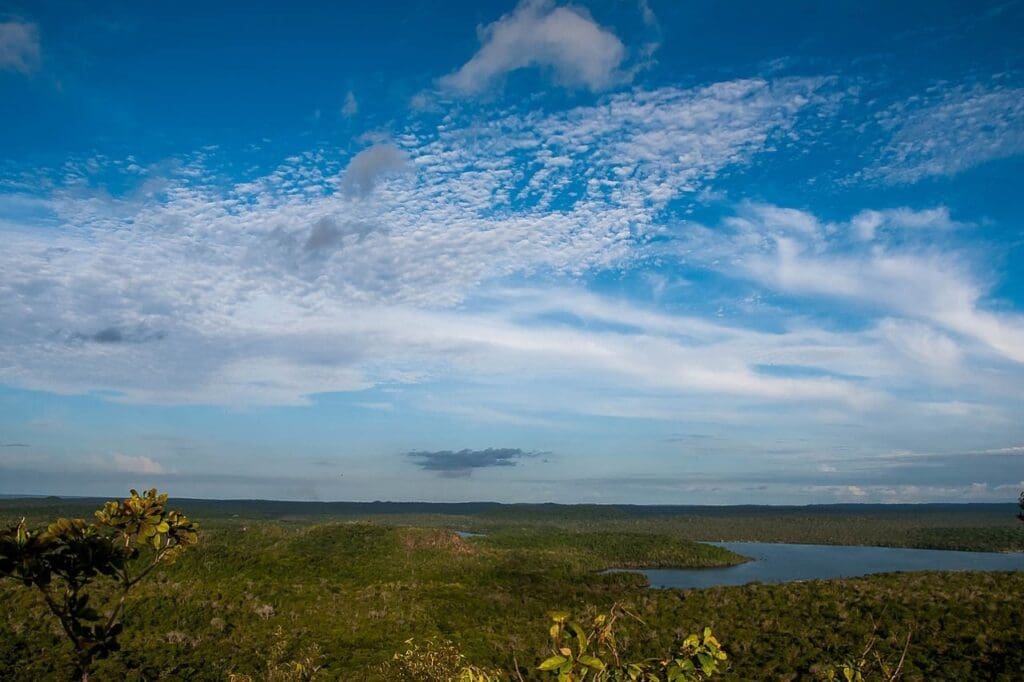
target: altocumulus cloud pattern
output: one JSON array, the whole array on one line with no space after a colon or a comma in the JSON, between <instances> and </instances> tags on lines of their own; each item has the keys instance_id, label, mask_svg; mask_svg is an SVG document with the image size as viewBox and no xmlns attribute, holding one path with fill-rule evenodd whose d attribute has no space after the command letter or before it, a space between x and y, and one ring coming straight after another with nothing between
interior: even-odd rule
<instances>
[{"instance_id":1,"label":"altocumulus cloud pattern","mask_svg":"<svg viewBox=\"0 0 1024 682\"><path fill-rule=\"evenodd\" d=\"M407 22L325 5L315 16L254 12L245 25L183 9L168 18L149 7L57 12L43 5L0 17L0 98L19 104L0 113L5 158L0 173L0 428L0 492L90 493L144 475L190 495L373 499L701 502L1004 500L1015 497L1023 469L1024 285L1019 177L1024 169L1024 60L1016 38L1024 9L985 3L927 19L877 3L825 9L812 25L798 6L631 3L524 2L400 10Z\"/></svg>"}]
</instances>

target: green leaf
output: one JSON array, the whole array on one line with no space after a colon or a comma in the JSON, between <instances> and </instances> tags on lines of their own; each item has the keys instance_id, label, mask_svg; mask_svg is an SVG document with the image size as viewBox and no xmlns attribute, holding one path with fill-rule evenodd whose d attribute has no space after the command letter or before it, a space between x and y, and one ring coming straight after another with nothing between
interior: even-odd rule
<instances>
[{"instance_id":1,"label":"green leaf","mask_svg":"<svg viewBox=\"0 0 1024 682\"><path fill-rule=\"evenodd\" d=\"M582 654L586 649L588 642L587 636L581 627L573 621L570 626L576 636L578 649L579 653Z\"/></svg>"},{"instance_id":2,"label":"green leaf","mask_svg":"<svg viewBox=\"0 0 1024 682\"><path fill-rule=\"evenodd\" d=\"M703 672L708 675L715 671L716 665L714 658L708 654L703 652L697 652L697 658Z\"/></svg>"},{"instance_id":3,"label":"green leaf","mask_svg":"<svg viewBox=\"0 0 1024 682\"><path fill-rule=\"evenodd\" d=\"M578 657L578 661L582 664L594 670L604 670L606 667L605 663L595 656L582 654Z\"/></svg>"},{"instance_id":4,"label":"green leaf","mask_svg":"<svg viewBox=\"0 0 1024 682\"><path fill-rule=\"evenodd\" d=\"M562 656L557 655L548 658L539 665L537 669L544 671L548 671L556 669L563 665L568 659Z\"/></svg>"}]
</instances>

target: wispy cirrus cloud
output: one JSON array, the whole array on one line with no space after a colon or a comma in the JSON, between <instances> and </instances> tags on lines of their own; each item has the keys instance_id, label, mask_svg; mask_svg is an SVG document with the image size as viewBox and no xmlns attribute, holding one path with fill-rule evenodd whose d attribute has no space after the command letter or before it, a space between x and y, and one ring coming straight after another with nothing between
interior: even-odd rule
<instances>
[{"instance_id":1,"label":"wispy cirrus cloud","mask_svg":"<svg viewBox=\"0 0 1024 682\"><path fill-rule=\"evenodd\" d=\"M940 247L934 236L953 227L948 212L942 208L914 211L907 209L859 212L847 223L825 223L807 211L751 203L740 206L737 214L726 218L721 229L694 229L684 242L693 239L707 258L718 259L716 267L727 268L730 274L748 278L770 289L791 295L840 299L878 311L887 311L901 318L925 321L936 329L975 340L993 352L1016 363L1024 363L1024 315L1014 312L997 312L984 305L990 284L972 267L970 255L955 247ZM918 233L909 236L905 231L908 226ZM889 229L904 231L896 237Z\"/></svg>"}]
</instances>

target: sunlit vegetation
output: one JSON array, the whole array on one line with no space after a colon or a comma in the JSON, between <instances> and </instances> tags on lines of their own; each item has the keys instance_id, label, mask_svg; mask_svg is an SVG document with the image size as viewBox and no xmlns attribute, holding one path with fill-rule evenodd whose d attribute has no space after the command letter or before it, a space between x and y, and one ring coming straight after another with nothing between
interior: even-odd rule
<instances>
[{"instance_id":1,"label":"sunlit vegetation","mask_svg":"<svg viewBox=\"0 0 1024 682\"><path fill-rule=\"evenodd\" d=\"M551 655L539 663L538 670L557 676L559 682L589 681L596 682L699 682L713 678L728 657L709 627L705 627L702 634L689 634L665 656L647 659L628 659L620 649L616 628L617 621L624 616L630 616L643 625L642 620L617 604L607 613L596 614L586 625L573 620L568 612L550 612Z\"/></svg>"},{"instance_id":2,"label":"sunlit vegetation","mask_svg":"<svg viewBox=\"0 0 1024 682\"><path fill-rule=\"evenodd\" d=\"M235 508L185 500L181 507L204 523L199 543L171 564L162 561L131 593L116 654L95 662L95 680L391 680L400 666L415 671L425 650L439 663L511 680L551 680L557 672L538 669L563 648L553 643L551 611L567 613L590 634L601 615L619 607L633 615L616 620L615 640L620 662L688 661L687 638L696 633L701 647L706 626L728 657L719 662L715 679L823 679L844 662L859 663L866 643L884 662L902 661L904 679L1014 679L1024 667L1021 624L1024 620L1024 576L1020 573L910 573L844 580L690 590L650 590L641 574L599 572L610 566L726 566L740 557L686 540L751 520L757 534L789 533L817 528L855 536L861 524L837 513L815 522L809 509L773 517L748 510L741 515L648 516L605 510L599 519L575 509L560 520L539 506L533 518L516 508L494 512L447 514L374 514L374 520L327 521L322 514L303 516L294 508L282 519L248 517ZM0 583L0 680L65 680L75 665L75 653L39 595L9 580ZM22 509L32 525L97 504L38 500L19 508L16 500L2 502L8 518L16 522ZM918 529L970 528L986 515L961 518L946 512L943 526L919 522ZM1010 504L989 528L1024 534ZM460 538L453 528L485 531L484 537ZM889 528L909 528L911 521L893 516ZM575 665L586 667L575 644Z\"/></svg>"},{"instance_id":3,"label":"sunlit vegetation","mask_svg":"<svg viewBox=\"0 0 1024 682\"><path fill-rule=\"evenodd\" d=\"M103 659L120 649L118 637L122 629L122 616L129 593L159 566L169 564L187 547L197 542L197 527L183 514L165 508L168 496L153 489L141 495L132 489L130 497L121 502L109 501L95 513L91 523L79 518L59 518L42 530L31 530L23 518L18 524L0 532L0 578L9 578L34 592L57 621L72 649L74 660L71 678L88 681L96 659ZM98 609L104 595L110 598L103 614Z\"/></svg>"}]
</instances>

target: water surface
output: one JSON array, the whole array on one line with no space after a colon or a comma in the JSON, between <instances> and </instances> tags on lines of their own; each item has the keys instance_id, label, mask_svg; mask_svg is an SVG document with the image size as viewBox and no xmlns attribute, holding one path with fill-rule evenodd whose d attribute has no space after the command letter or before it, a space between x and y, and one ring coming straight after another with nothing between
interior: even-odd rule
<instances>
[{"instance_id":1,"label":"water surface","mask_svg":"<svg viewBox=\"0 0 1024 682\"><path fill-rule=\"evenodd\" d=\"M1024 570L1024 552L1014 554L872 547L740 542L709 543L753 559L745 564L721 568L685 569L647 569L635 571L645 575L653 588L702 588L727 585L741 585L753 582L778 583L804 580L854 577L877 573L904 571Z\"/></svg>"},{"instance_id":2,"label":"water surface","mask_svg":"<svg viewBox=\"0 0 1024 682\"><path fill-rule=\"evenodd\" d=\"M475 537L486 537L487 534L475 532L459 530L455 530L454 533L458 536L463 539L467 539Z\"/></svg>"}]
</instances>

